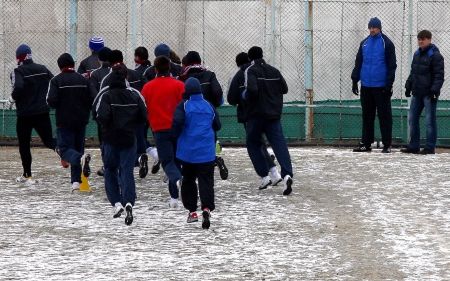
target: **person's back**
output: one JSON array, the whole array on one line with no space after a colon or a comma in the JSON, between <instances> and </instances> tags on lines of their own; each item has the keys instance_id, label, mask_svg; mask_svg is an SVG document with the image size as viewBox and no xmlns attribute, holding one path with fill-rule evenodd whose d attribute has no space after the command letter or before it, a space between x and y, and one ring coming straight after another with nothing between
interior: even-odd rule
<instances>
[{"instance_id":1,"label":"person's back","mask_svg":"<svg viewBox=\"0 0 450 281\"><path fill-rule=\"evenodd\" d=\"M165 56L166 57L170 59L170 51L171 53L170 47L165 44L158 44L155 48L154 53L155 57ZM152 80L157 77L157 72L155 66L153 65L146 69L144 73L143 74L143 78L145 82L148 82ZM172 62L170 62L170 67L169 71L170 75L171 76L175 78L179 76L180 75L182 70L181 66Z\"/></svg>"},{"instance_id":2,"label":"person's back","mask_svg":"<svg viewBox=\"0 0 450 281\"><path fill-rule=\"evenodd\" d=\"M244 123L246 120L246 113L245 104L242 98L242 93L245 89L245 77L244 73L250 64L247 53L240 53L236 58L236 62L239 69L235 75L232 79L229 87L227 97L228 104L237 106L237 118L239 123Z\"/></svg>"},{"instance_id":3,"label":"person's back","mask_svg":"<svg viewBox=\"0 0 450 281\"><path fill-rule=\"evenodd\" d=\"M142 94L145 98L148 110L148 117L151 127L154 132L171 129L172 124L173 114L177 105L182 99L182 95L184 91L184 84L172 77L158 76L158 77L147 83L142 90Z\"/></svg>"},{"instance_id":4,"label":"person's back","mask_svg":"<svg viewBox=\"0 0 450 281\"><path fill-rule=\"evenodd\" d=\"M184 58L184 60L187 65L183 72L179 77L179 80L184 81L191 77L196 78L200 81L204 98L216 107L218 107L223 104L223 91L216 77L215 73L205 68L202 64L201 58L198 52L194 51L189 51Z\"/></svg>"},{"instance_id":5,"label":"person's back","mask_svg":"<svg viewBox=\"0 0 450 281\"><path fill-rule=\"evenodd\" d=\"M188 94L187 100L179 104L175 114L173 128L178 136L177 153L177 158L185 162L194 163L201 163L212 162L216 159L215 152L215 136L214 131L220 130L220 124L217 113L213 106L205 99L200 91ZM195 78L191 78L186 81L190 81Z\"/></svg>"},{"instance_id":6,"label":"person's back","mask_svg":"<svg viewBox=\"0 0 450 281\"><path fill-rule=\"evenodd\" d=\"M11 76L13 87L12 98L16 101L17 116L28 116L50 112L46 102L46 96L49 82L53 75L44 65L34 63L32 59L25 60L25 61L14 70Z\"/></svg>"},{"instance_id":7,"label":"person's back","mask_svg":"<svg viewBox=\"0 0 450 281\"><path fill-rule=\"evenodd\" d=\"M114 73L111 76L111 83L100 96L96 111L96 118L102 125L103 139L105 143L117 146L130 147L135 141L135 131L137 126L146 121L146 111L144 103L139 92L132 88L126 87L125 81L118 79Z\"/></svg>"},{"instance_id":8,"label":"person's back","mask_svg":"<svg viewBox=\"0 0 450 281\"><path fill-rule=\"evenodd\" d=\"M103 47L99 52L98 54L98 58L101 64L101 66L91 72L89 80L89 86L92 99L95 99L98 94L100 90L102 80L109 74L111 70L110 67L108 60L111 50L107 47Z\"/></svg>"},{"instance_id":9,"label":"person's back","mask_svg":"<svg viewBox=\"0 0 450 281\"><path fill-rule=\"evenodd\" d=\"M255 116L262 117L266 119L278 119L281 117L283 104L283 95L289 91L285 80L279 71L279 70L267 64L263 58L254 60L244 73L245 79L246 92L244 97L248 104L248 116Z\"/></svg>"},{"instance_id":10,"label":"person's back","mask_svg":"<svg viewBox=\"0 0 450 281\"><path fill-rule=\"evenodd\" d=\"M56 117L56 123L57 127L72 128L76 128L86 126L88 122L91 105L91 99L88 87L88 81L80 74L76 72L73 67L63 67L61 73L52 78L49 84L47 99L48 105L56 109L55 113ZM61 55L60 60L68 58Z\"/></svg>"}]
</instances>

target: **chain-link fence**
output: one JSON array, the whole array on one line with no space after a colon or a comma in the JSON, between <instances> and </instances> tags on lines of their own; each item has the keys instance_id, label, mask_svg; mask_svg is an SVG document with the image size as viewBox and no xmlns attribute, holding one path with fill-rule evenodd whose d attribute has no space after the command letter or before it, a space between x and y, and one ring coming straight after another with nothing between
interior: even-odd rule
<instances>
[{"instance_id":1,"label":"chain-link fence","mask_svg":"<svg viewBox=\"0 0 450 281\"><path fill-rule=\"evenodd\" d=\"M18 0L14 1L2 0L0 4L1 23L0 30L0 99L7 100L11 91L9 74L15 66L15 50L19 44L26 43L32 47L34 61L47 65L54 73L58 73L56 59L62 52L70 52L78 62L89 55L88 40L95 35L103 37L108 47L122 50L128 67L133 67L133 50L139 46L146 46L151 53L158 43L165 42L181 56L191 50L196 50L201 54L204 64L216 74L226 94L230 80L237 70L234 60L237 53L248 50L253 45L263 46L266 61L281 70L288 83L289 93L285 98L283 121L286 137L295 141L331 142L360 138L362 120L359 99L351 93L351 81L350 77L359 43L368 35L367 24L370 18L376 16L381 19L383 32L395 43L398 67L394 86L393 105L394 120L393 135L396 142L405 142L407 138L407 101L404 97L403 85L409 72L411 55L416 46L415 35L420 28L432 30L434 41L441 49L445 58L450 50L445 48L450 35L446 28L445 20L450 13L450 4L446 1L393 0L367 1L352 0L346 1L250 0L246 1L142 0ZM235 108L225 105L220 110L224 125L221 136L230 140L242 139L244 135L242 126L236 122ZM14 112L3 106L1 136L15 136L15 121ZM439 138L441 142L449 137L446 128L447 110L439 110ZM445 82L439 106L446 108L449 96ZM95 130L90 128L87 135L95 137Z\"/></svg>"}]
</instances>

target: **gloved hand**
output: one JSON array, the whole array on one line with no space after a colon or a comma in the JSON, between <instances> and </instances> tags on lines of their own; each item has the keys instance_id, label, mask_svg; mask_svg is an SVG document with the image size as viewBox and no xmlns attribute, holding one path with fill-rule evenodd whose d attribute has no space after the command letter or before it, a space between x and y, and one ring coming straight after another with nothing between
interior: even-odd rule
<instances>
[{"instance_id":1,"label":"gloved hand","mask_svg":"<svg viewBox=\"0 0 450 281\"><path fill-rule=\"evenodd\" d=\"M389 94L391 96L393 95L393 91L392 86L386 86L384 89L384 93L387 94Z\"/></svg>"},{"instance_id":2,"label":"gloved hand","mask_svg":"<svg viewBox=\"0 0 450 281\"><path fill-rule=\"evenodd\" d=\"M405 93L405 97L411 97L411 91L412 90L406 89Z\"/></svg>"},{"instance_id":3,"label":"gloved hand","mask_svg":"<svg viewBox=\"0 0 450 281\"><path fill-rule=\"evenodd\" d=\"M430 99L433 101L437 101L439 96L439 92L432 90L430 92Z\"/></svg>"},{"instance_id":4,"label":"gloved hand","mask_svg":"<svg viewBox=\"0 0 450 281\"><path fill-rule=\"evenodd\" d=\"M5 108L11 110L15 102L14 98L13 100L12 97L9 97L9 98L5 104Z\"/></svg>"},{"instance_id":5,"label":"gloved hand","mask_svg":"<svg viewBox=\"0 0 450 281\"><path fill-rule=\"evenodd\" d=\"M353 80L352 91L354 95L359 95L358 83L354 81Z\"/></svg>"}]
</instances>

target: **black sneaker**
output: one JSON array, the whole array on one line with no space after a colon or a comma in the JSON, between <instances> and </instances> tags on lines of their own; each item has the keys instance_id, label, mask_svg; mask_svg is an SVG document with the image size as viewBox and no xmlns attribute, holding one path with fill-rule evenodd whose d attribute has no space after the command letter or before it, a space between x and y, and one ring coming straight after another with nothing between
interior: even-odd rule
<instances>
[{"instance_id":1,"label":"black sneaker","mask_svg":"<svg viewBox=\"0 0 450 281\"><path fill-rule=\"evenodd\" d=\"M371 147L364 146L360 146L357 148L353 149L353 152L370 152L372 151Z\"/></svg>"},{"instance_id":2,"label":"black sneaker","mask_svg":"<svg viewBox=\"0 0 450 281\"><path fill-rule=\"evenodd\" d=\"M391 147L383 147L382 151L380 152L385 153L391 153Z\"/></svg>"},{"instance_id":3,"label":"black sneaker","mask_svg":"<svg viewBox=\"0 0 450 281\"><path fill-rule=\"evenodd\" d=\"M104 175L104 167L103 166L97 171L97 175L103 177Z\"/></svg>"},{"instance_id":4,"label":"black sneaker","mask_svg":"<svg viewBox=\"0 0 450 281\"><path fill-rule=\"evenodd\" d=\"M129 203L127 203L125 209L126 213L125 224L127 225L131 225L133 221L132 209L132 205Z\"/></svg>"},{"instance_id":5,"label":"black sneaker","mask_svg":"<svg viewBox=\"0 0 450 281\"><path fill-rule=\"evenodd\" d=\"M226 180L228 177L228 170L224 162L223 158L217 156L215 162L219 169L220 176L222 180Z\"/></svg>"},{"instance_id":6,"label":"black sneaker","mask_svg":"<svg viewBox=\"0 0 450 281\"><path fill-rule=\"evenodd\" d=\"M425 148L423 149L419 152L417 153L423 155L431 154L435 154L435 151L428 148Z\"/></svg>"},{"instance_id":7,"label":"black sneaker","mask_svg":"<svg viewBox=\"0 0 450 281\"><path fill-rule=\"evenodd\" d=\"M205 208L202 213L203 220L202 221L202 228L205 229L209 229L210 225L210 210L206 208Z\"/></svg>"},{"instance_id":8,"label":"black sneaker","mask_svg":"<svg viewBox=\"0 0 450 281\"><path fill-rule=\"evenodd\" d=\"M146 153L142 153L138 159L139 165L139 177L141 178L145 178L148 173L148 157Z\"/></svg>"},{"instance_id":9,"label":"black sneaker","mask_svg":"<svg viewBox=\"0 0 450 281\"><path fill-rule=\"evenodd\" d=\"M89 177L89 176L91 172L89 164L91 159L91 158L90 154L84 154L81 160L82 166L82 172L83 174L86 178Z\"/></svg>"},{"instance_id":10,"label":"black sneaker","mask_svg":"<svg viewBox=\"0 0 450 281\"><path fill-rule=\"evenodd\" d=\"M419 150L417 149L406 148L402 148L401 150L400 148L400 152L404 153L408 153L415 154L419 153Z\"/></svg>"},{"instance_id":11,"label":"black sneaker","mask_svg":"<svg viewBox=\"0 0 450 281\"><path fill-rule=\"evenodd\" d=\"M158 173L158 172L160 169L161 164L160 160L158 160L154 162L151 170L151 173L154 174Z\"/></svg>"}]
</instances>

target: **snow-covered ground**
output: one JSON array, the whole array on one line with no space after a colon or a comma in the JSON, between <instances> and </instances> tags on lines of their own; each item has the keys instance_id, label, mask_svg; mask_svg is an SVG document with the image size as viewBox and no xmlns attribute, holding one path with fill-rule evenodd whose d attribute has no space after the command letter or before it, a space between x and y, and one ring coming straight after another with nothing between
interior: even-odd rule
<instances>
[{"instance_id":1,"label":"snow-covered ground","mask_svg":"<svg viewBox=\"0 0 450 281\"><path fill-rule=\"evenodd\" d=\"M281 196L281 186L262 191L257 190L258 180L252 168L245 149L224 148L224 157L230 171L229 180L222 181L216 172L216 211L212 212L211 230L201 230L201 223L186 224L187 212L181 208L176 210L168 208L168 192L159 173L137 181L138 199L134 210L135 220L129 228L122 219L112 219L111 209L105 195L102 178L91 176L91 184L96 190L90 194L70 194L69 171L60 167L58 159L50 150L33 149L33 171L38 183L28 186L15 183L14 178L22 172L17 148L0 148L0 208L2 215L0 221L0 280L450 280L450 154L442 153L430 156L404 155L396 151L389 156L376 152L368 154L354 154L349 149L303 148L290 149L295 172L293 194L288 197ZM93 155L93 170L100 166L99 150L89 150Z\"/></svg>"}]
</instances>

